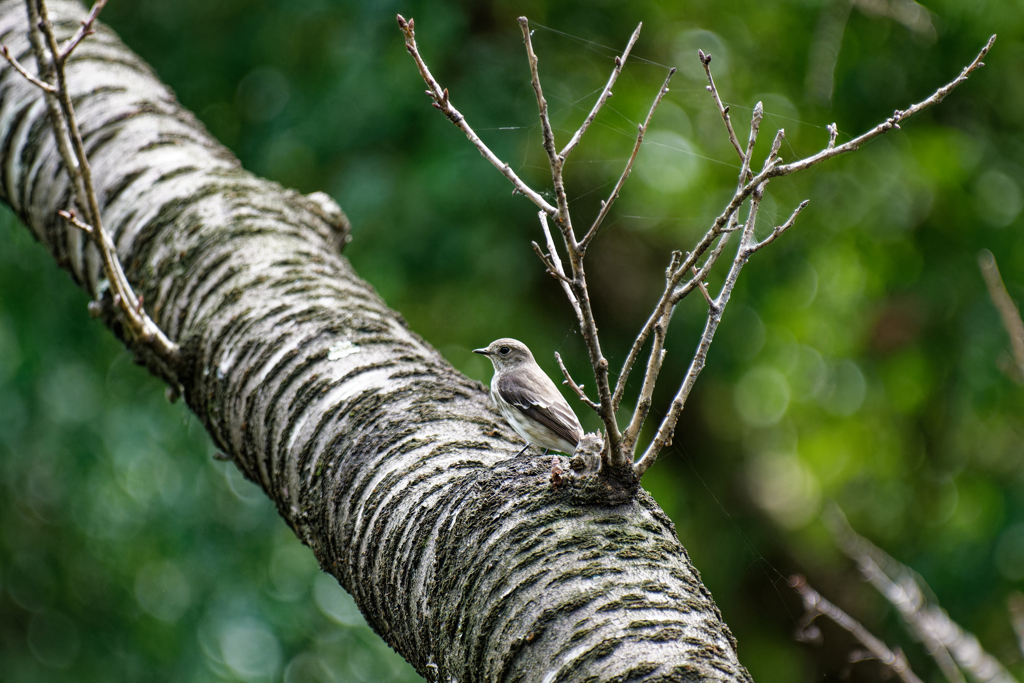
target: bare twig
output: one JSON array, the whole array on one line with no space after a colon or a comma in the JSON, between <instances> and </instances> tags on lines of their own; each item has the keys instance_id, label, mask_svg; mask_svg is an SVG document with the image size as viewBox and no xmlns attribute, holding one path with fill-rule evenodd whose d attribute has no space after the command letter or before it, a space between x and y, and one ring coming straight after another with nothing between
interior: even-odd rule
<instances>
[{"instance_id":1,"label":"bare twig","mask_svg":"<svg viewBox=\"0 0 1024 683\"><path fill-rule=\"evenodd\" d=\"M434 106L443 112L451 122L461 130L484 157L510 181L518 192L524 195L549 216L553 218L558 217L558 210L549 203L538 193L533 190L521 180L508 164L502 161L492 152L469 125L464 116L450 103L447 90L442 88L433 77L419 53L416 45L413 19L407 21L399 14L396 19L405 36L405 42L407 50L414 60L424 81L428 87L427 93L433 100Z\"/></svg>"},{"instance_id":2,"label":"bare twig","mask_svg":"<svg viewBox=\"0 0 1024 683\"><path fill-rule=\"evenodd\" d=\"M26 0L30 30L28 32L39 71L41 82L46 82L52 89L43 88L45 102L58 149L74 188L75 200L80 209L88 216L89 206L77 159L72 151L66 127L63 123L63 115L54 84L54 68L44 45L41 32L35 28L40 24L39 8L33 0Z\"/></svg>"},{"instance_id":3,"label":"bare twig","mask_svg":"<svg viewBox=\"0 0 1024 683\"><path fill-rule=\"evenodd\" d=\"M66 220L74 226L88 235L92 236L94 233L94 228L80 220L72 211L61 210L57 214Z\"/></svg>"},{"instance_id":4,"label":"bare twig","mask_svg":"<svg viewBox=\"0 0 1024 683\"><path fill-rule=\"evenodd\" d=\"M535 253L545 266L546 270L557 280L564 285L571 285L572 281L567 278L544 251L536 241L532 241L531 245Z\"/></svg>"},{"instance_id":5,"label":"bare twig","mask_svg":"<svg viewBox=\"0 0 1024 683\"><path fill-rule=\"evenodd\" d=\"M740 158L741 162L746 160L745 156L734 129L729 114L729 107L724 105L720 98L711 73L710 66L712 56L709 54L705 54L702 50L698 50L698 56L704 68L709 84L706 88L711 94L717 106L726 126L732 144Z\"/></svg>"},{"instance_id":6,"label":"bare twig","mask_svg":"<svg viewBox=\"0 0 1024 683\"><path fill-rule=\"evenodd\" d=\"M926 600L923 580L910 569L855 532L840 509L833 504L826 509L823 519L840 549L856 563L862 575L894 606L913 633L924 645L949 681L957 683L964 681L961 669L977 681L992 683L1017 683L1013 677L998 660L984 650L975 636L963 630L944 610Z\"/></svg>"},{"instance_id":7,"label":"bare twig","mask_svg":"<svg viewBox=\"0 0 1024 683\"><path fill-rule=\"evenodd\" d=\"M1005 328L1010 338L1015 368L1014 379L1019 382L1024 383L1024 324L1020 312L1010 296L1001 277L994 255L987 248L978 253L978 263L986 283L992 302L1000 314Z\"/></svg>"},{"instance_id":8,"label":"bare twig","mask_svg":"<svg viewBox=\"0 0 1024 683\"><path fill-rule=\"evenodd\" d=\"M655 384L667 353L664 347L667 330L674 308L668 308L654 326L653 332L654 336L643 383L632 418L623 436L623 447L625 451L632 455L641 430L650 410Z\"/></svg>"},{"instance_id":9,"label":"bare twig","mask_svg":"<svg viewBox=\"0 0 1024 683\"><path fill-rule=\"evenodd\" d=\"M759 100L753 109L747 146L746 151L743 157L738 181L740 186L747 182L750 178L750 169L754 147L760 130L760 124L763 118L763 103Z\"/></svg>"},{"instance_id":10,"label":"bare twig","mask_svg":"<svg viewBox=\"0 0 1024 683\"><path fill-rule=\"evenodd\" d=\"M916 676L911 669L903 652L898 649L894 652L858 622L838 607L824 598L809 586L804 576L796 575L790 578L789 583L800 595L803 601L805 612L799 623L798 638L812 629L814 620L820 616L826 617L848 632L855 638L878 660L886 665L906 683L922 683L921 679Z\"/></svg>"},{"instance_id":11,"label":"bare twig","mask_svg":"<svg viewBox=\"0 0 1024 683\"><path fill-rule=\"evenodd\" d=\"M76 202L87 217L86 221L79 220L73 211L59 211L59 215L90 237L100 253L104 271L113 293L113 300L128 333L136 340L148 345L173 368L177 365L179 349L148 316L143 309L141 297L135 294L124 272L113 243L103 228L91 171L67 85L65 63L72 50L92 31L92 25L107 0L98 1L78 34L61 49L58 45L47 11L45 0L26 0L30 24L30 34L41 77L33 78L11 58L7 49L3 47L3 53L20 73L43 91L55 139L75 191Z\"/></svg>"},{"instance_id":12,"label":"bare twig","mask_svg":"<svg viewBox=\"0 0 1024 683\"><path fill-rule=\"evenodd\" d=\"M635 30L621 56L615 56L615 66L606 85L594 106L582 124L559 154L563 162L578 144L582 136L589 127L604 104L612 94L612 89L635 43L639 37L643 25L641 21Z\"/></svg>"},{"instance_id":13,"label":"bare twig","mask_svg":"<svg viewBox=\"0 0 1024 683\"><path fill-rule=\"evenodd\" d=\"M568 385L581 400L596 412L600 412L601 405L591 400L586 394L584 390L584 385L577 384L572 378L557 350L554 355L565 379L564 383Z\"/></svg>"},{"instance_id":14,"label":"bare twig","mask_svg":"<svg viewBox=\"0 0 1024 683\"><path fill-rule=\"evenodd\" d=\"M838 125L834 122L828 125L827 129L829 133L829 141L826 149L832 149L835 147L835 143L838 136Z\"/></svg>"},{"instance_id":15,"label":"bare twig","mask_svg":"<svg viewBox=\"0 0 1024 683\"><path fill-rule=\"evenodd\" d=\"M675 67L671 68L665 79L663 84L650 108L643 124L638 126L638 132L634 147L625 167L609 198L601 203L601 210L588 231L580 243L580 249L585 251L595 237L600 227L610 211L612 205L618 197L621 190L626 180L629 176L634 162L639 151L653 115L664 96L669 90L668 85L676 71Z\"/></svg>"}]
</instances>

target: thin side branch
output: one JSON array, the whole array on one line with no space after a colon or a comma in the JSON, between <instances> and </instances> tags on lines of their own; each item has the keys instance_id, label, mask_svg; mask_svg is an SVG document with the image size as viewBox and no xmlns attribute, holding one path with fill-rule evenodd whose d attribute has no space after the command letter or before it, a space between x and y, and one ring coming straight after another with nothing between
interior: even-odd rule
<instances>
[{"instance_id":1,"label":"thin side branch","mask_svg":"<svg viewBox=\"0 0 1024 683\"><path fill-rule=\"evenodd\" d=\"M698 286L709 308L715 305L711 297L703 280L699 279L699 272L695 265L691 269L692 271Z\"/></svg>"},{"instance_id":2,"label":"thin side branch","mask_svg":"<svg viewBox=\"0 0 1024 683\"><path fill-rule=\"evenodd\" d=\"M742 162L746 160L745 156L734 129L729 114L729 107L724 105L720 98L711 73L710 66L712 56L709 54L705 54L702 50L698 50L698 56L704 68L709 84L706 88L711 94L717 106L725 124L732 144Z\"/></svg>"},{"instance_id":3,"label":"thin side branch","mask_svg":"<svg viewBox=\"0 0 1024 683\"><path fill-rule=\"evenodd\" d=\"M824 616L848 632L855 638L871 653L873 657L889 667L905 683L922 683L921 679L913 673L905 656L901 650L892 651L879 639L872 634L858 622L838 607L824 598L809 586L804 576L796 575L791 577L789 583L801 596L805 612L799 623L798 638L814 630L813 621L820 616Z\"/></svg>"},{"instance_id":4,"label":"thin side branch","mask_svg":"<svg viewBox=\"0 0 1024 683\"><path fill-rule=\"evenodd\" d=\"M1014 379L1020 383L1024 383L1024 322L1021 317L1021 313L1007 291L994 256L988 249L981 251L978 255L978 263L987 286L991 300L1001 316L1005 328L1010 338L1013 357L1015 366Z\"/></svg>"},{"instance_id":5,"label":"thin side branch","mask_svg":"<svg viewBox=\"0 0 1024 683\"><path fill-rule=\"evenodd\" d=\"M763 116L763 103L759 100L753 109L747 147L743 157L738 181L741 186L750 179L750 170L754 147L759 133L760 126Z\"/></svg>"},{"instance_id":6,"label":"thin side branch","mask_svg":"<svg viewBox=\"0 0 1024 683\"><path fill-rule=\"evenodd\" d=\"M639 37L643 25L641 21L635 30L622 54L615 57L615 66L606 85L594 106L580 127L558 155L564 161L578 144L598 113L612 93L612 89L634 45Z\"/></svg>"},{"instance_id":7,"label":"thin side branch","mask_svg":"<svg viewBox=\"0 0 1024 683\"><path fill-rule=\"evenodd\" d=\"M58 215L66 220L75 227L81 230L86 234L92 236L95 232L94 228L80 220L73 212L63 210L58 212Z\"/></svg>"},{"instance_id":8,"label":"thin side branch","mask_svg":"<svg viewBox=\"0 0 1024 683\"><path fill-rule=\"evenodd\" d=\"M568 385L581 400L596 412L600 412L601 405L591 400L586 394L584 390L584 385L579 385L573 380L562 359L557 350L554 355L565 379L563 383Z\"/></svg>"},{"instance_id":9,"label":"thin side branch","mask_svg":"<svg viewBox=\"0 0 1024 683\"><path fill-rule=\"evenodd\" d=\"M427 93L432 99L435 107L443 112L449 120L461 130L482 155L487 160L512 183L516 191L524 195L549 216L555 219L558 215L558 210L520 179L507 163L500 160L487 146L471 128L463 115L450 103L447 90L442 88L434 78L419 53L416 45L413 19L407 21L399 14L396 19L405 36L405 42L407 50L414 60L424 81L428 87Z\"/></svg>"},{"instance_id":10,"label":"thin side branch","mask_svg":"<svg viewBox=\"0 0 1024 683\"><path fill-rule=\"evenodd\" d=\"M600 227L610 211L612 205L618 197L621 190L630 173L653 115L665 95L669 90L668 86L676 70L673 66L669 71L660 90L651 106L643 124L638 127L638 132L634 147L625 167L609 198L601 203L601 209L593 224L580 243L580 250L585 251L596 235Z\"/></svg>"}]
</instances>

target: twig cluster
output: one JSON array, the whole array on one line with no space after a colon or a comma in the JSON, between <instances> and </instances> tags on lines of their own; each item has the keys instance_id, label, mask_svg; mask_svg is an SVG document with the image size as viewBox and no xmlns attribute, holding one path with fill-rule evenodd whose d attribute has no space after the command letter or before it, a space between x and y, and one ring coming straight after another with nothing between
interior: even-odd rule
<instances>
[{"instance_id":1,"label":"twig cluster","mask_svg":"<svg viewBox=\"0 0 1024 683\"><path fill-rule=\"evenodd\" d=\"M552 204L530 187L482 141L451 102L448 91L436 81L417 49L413 21L397 16L407 47L417 66L433 102L466 136L487 160L513 183L514 189L535 203L546 244L532 247L550 274L560 283L575 312L594 373L597 400L591 399L558 359L566 382L583 402L598 413L606 430L601 465L617 470L630 465L638 478L654 463L660 451L671 443L676 425L692 387L705 364L706 355L740 272L751 256L791 228L808 201L796 205L788 219L759 241L754 234L760 203L769 181L810 167L832 157L857 149L860 145L896 127L908 117L940 101L977 69L996 38L992 37L974 61L964 69L958 77L921 102L896 112L882 124L842 145L836 145L838 127L830 125L828 145L817 154L785 164L778 155L785 133L778 129L769 154L755 175L753 153L763 116L761 102L755 106L746 146L741 144L712 77L711 55L697 51L709 81L707 87L724 121L729 138L741 162L736 192L690 252L673 251L666 273L663 293L635 340L614 383L610 379L609 362L602 351L588 291L584 265L585 252L598 233L630 173L654 113L667 91L675 69L670 69L638 131L633 150L616 184L583 237L578 239L568 208L563 172L568 157L612 93L612 89L638 37L642 24L634 31L589 115L560 152L556 146L526 17L519 17L539 112L543 144L549 162L556 203ZM650 410L654 388L664 360L666 333L677 304L695 289L700 289L709 307L704 331L689 369L647 448L637 459L639 438ZM650 344L640 393L626 429L620 429L617 416L629 378L649 340ZM741 235L723 286L713 298L704 283L735 231ZM561 236L568 263L563 267L548 223L552 220Z\"/></svg>"},{"instance_id":2,"label":"twig cluster","mask_svg":"<svg viewBox=\"0 0 1024 683\"><path fill-rule=\"evenodd\" d=\"M0 47L0 52L17 72L43 92L51 124L60 154L73 186L76 210L60 210L58 215L84 233L99 251L115 307L131 341L146 344L173 367L177 366L178 346L168 338L144 310L142 297L135 294L125 274L112 239L103 227L91 170L67 83L65 67L76 47L87 37L95 32L94 23L108 0L97 0L75 34L62 44L58 42L49 17L45 0L26 0L29 22L29 35L38 69L38 75L34 76L12 55L7 46Z\"/></svg>"},{"instance_id":3,"label":"twig cluster","mask_svg":"<svg viewBox=\"0 0 1024 683\"><path fill-rule=\"evenodd\" d=\"M911 669L903 652L898 648L894 651L888 648L885 643L872 634L862 625L837 606L825 599L807 583L806 578L800 575L796 575L790 578L790 585L802 598L805 613L798 623L798 639L805 641L815 641L820 639L820 632L813 622L820 616L824 616L848 632L862 644L873 657L889 667L906 683L922 683L921 679L916 676ZM864 657L857 657L858 661Z\"/></svg>"},{"instance_id":4,"label":"twig cluster","mask_svg":"<svg viewBox=\"0 0 1024 683\"><path fill-rule=\"evenodd\" d=\"M985 683L1017 683L1015 679L997 659L984 650L976 637L962 628L943 610L925 597L929 591L922 578L853 530L843 513L834 504L825 511L824 520L841 550L855 562L863 577L893 605L916 639L920 641L950 683L965 683L964 672L973 680Z\"/></svg>"}]
</instances>

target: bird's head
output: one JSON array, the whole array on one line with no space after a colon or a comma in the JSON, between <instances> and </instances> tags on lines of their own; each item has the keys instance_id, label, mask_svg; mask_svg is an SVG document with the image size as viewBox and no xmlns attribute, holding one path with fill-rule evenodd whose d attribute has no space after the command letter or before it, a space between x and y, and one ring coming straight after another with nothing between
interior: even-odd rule
<instances>
[{"instance_id":1,"label":"bird's head","mask_svg":"<svg viewBox=\"0 0 1024 683\"><path fill-rule=\"evenodd\" d=\"M500 338L484 348L474 349L474 353L482 354L489 357L496 370L513 367L521 363L534 361L533 355L527 346L518 340L507 338Z\"/></svg>"}]
</instances>

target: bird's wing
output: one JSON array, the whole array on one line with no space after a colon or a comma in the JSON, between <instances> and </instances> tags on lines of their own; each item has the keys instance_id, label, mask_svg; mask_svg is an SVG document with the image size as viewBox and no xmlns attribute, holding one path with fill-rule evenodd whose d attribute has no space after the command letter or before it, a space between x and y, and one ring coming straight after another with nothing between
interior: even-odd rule
<instances>
[{"instance_id":1,"label":"bird's wing","mask_svg":"<svg viewBox=\"0 0 1024 683\"><path fill-rule=\"evenodd\" d=\"M513 375L504 374L499 378L498 389L502 397L510 404L548 428L571 444L578 444L582 434L582 428L576 416L546 375L541 375L542 380L538 378L531 378L530 386L526 386Z\"/></svg>"}]
</instances>

